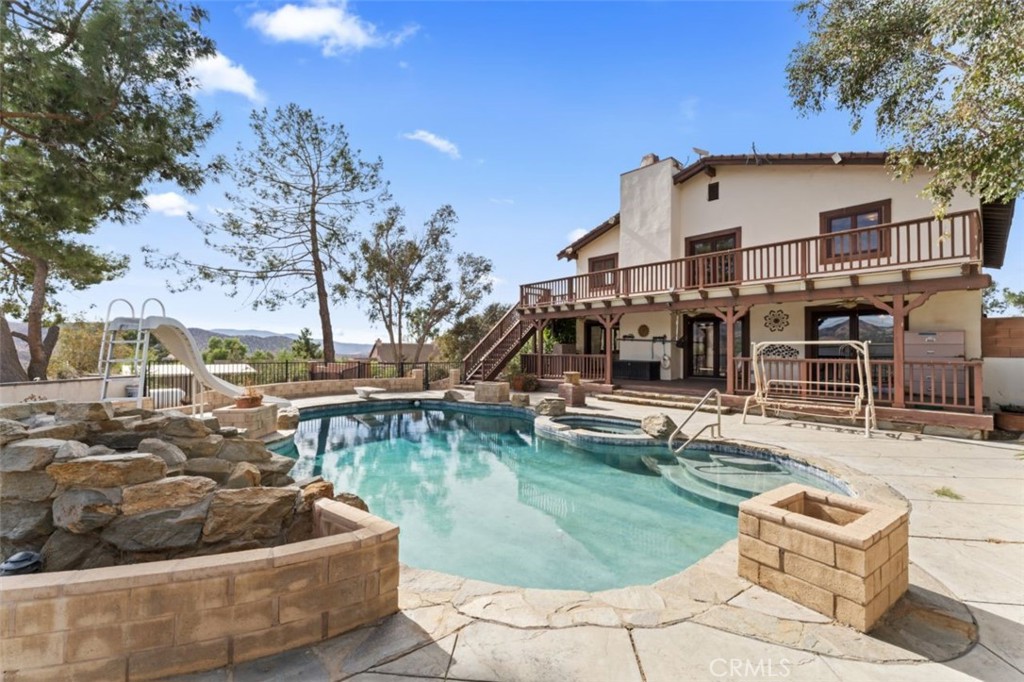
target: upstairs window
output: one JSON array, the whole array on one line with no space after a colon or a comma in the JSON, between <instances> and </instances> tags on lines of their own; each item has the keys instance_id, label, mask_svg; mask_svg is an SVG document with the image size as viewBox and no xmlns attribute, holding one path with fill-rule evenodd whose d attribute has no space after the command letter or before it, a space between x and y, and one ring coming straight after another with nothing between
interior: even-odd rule
<instances>
[{"instance_id":1,"label":"upstairs window","mask_svg":"<svg viewBox=\"0 0 1024 682\"><path fill-rule=\"evenodd\" d=\"M609 254L590 258L588 264L588 272L597 274L591 274L589 278L589 285L591 289L606 289L615 287L617 278L617 254Z\"/></svg>"},{"instance_id":2,"label":"upstairs window","mask_svg":"<svg viewBox=\"0 0 1024 682\"><path fill-rule=\"evenodd\" d=\"M707 189L707 201L715 201L719 199L719 182L713 182L708 184Z\"/></svg>"},{"instance_id":3,"label":"upstairs window","mask_svg":"<svg viewBox=\"0 0 1024 682\"><path fill-rule=\"evenodd\" d=\"M891 199L867 204L863 204L820 213L820 230L823 235L839 235L829 239L824 240L822 258L827 262L854 260L889 255L888 230L869 229L890 222L891 208ZM854 230L859 231L851 234L842 234Z\"/></svg>"}]
</instances>

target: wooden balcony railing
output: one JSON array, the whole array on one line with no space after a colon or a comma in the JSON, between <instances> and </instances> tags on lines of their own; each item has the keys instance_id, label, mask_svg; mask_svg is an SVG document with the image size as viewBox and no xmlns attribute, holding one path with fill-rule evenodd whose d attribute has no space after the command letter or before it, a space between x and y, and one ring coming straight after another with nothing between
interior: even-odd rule
<instances>
[{"instance_id":1,"label":"wooden balcony railing","mask_svg":"<svg viewBox=\"0 0 1024 682\"><path fill-rule=\"evenodd\" d=\"M903 379L906 407L918 407L960 410L983 414L982 360L908 360L904 362ZM763 363L769 377L800 382L792 385L793 396L805 399L820 398L824 400L845 396L848 389L839 384L854 381L857 360L842 358L765 358ZM891 405L895 393L895 374L894 361L890 359L872 359L871 363L872 371L872 387L876 404ZM736 359L736 392L742 394L753 393L754 389L750 358L741 357Z\"/></svg>"},{"instance_id":2,"label":"wooden balcony railing","mask_svg":"<svg viewBox=\"0 0 1024 682\"><path fill-rule=\"evenodd\" d=\"M977 210L949 214L942 218L928 217L830 234L748 247L522 285L520 289L520 306L531 307L639 295L751 283L793 280L870 270L903 269L913 266L951 262L980 262L980 218Z\"/></svg>"},{"instance_id":3,"label":"wooden balcony railing","mask_svg":"<svg viewBox=\"0 0 1024 682\"><path fill-rule=\"evenodd\" d=\"M564 371L579 371L582 379L592 380L603 380L605 371L605 356L601 354L567 354L552 355L520 354L521 368L523 372L534 374L541 378L562 378Z\"/></svg>"}]
</instances>

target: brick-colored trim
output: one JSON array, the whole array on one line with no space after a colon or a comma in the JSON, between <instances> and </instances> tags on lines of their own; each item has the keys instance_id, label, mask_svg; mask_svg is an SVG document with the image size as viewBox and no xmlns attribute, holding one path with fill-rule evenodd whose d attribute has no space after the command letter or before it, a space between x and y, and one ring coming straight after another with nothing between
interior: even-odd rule
<instances>
[{"instance_id":1,"label":"brick-colored trim","mask_svg":"<svg viewBox=\"0 0 1024 682\"><path fill-rule=\"evenodd\" d=\"M395 613L398 609L398 526L342 503L323 499L314 504L314 539L272 548L135 565L0 578L0 658L3 676L31 679L62 679L145 680L208 670L309 645Z\"/></svg>"}]
</instances>

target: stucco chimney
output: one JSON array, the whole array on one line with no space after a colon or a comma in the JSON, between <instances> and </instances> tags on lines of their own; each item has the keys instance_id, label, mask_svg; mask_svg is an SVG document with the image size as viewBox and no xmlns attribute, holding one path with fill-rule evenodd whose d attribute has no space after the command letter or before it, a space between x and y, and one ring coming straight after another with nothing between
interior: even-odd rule
<instances>
[{"instance_id":1,"label":"stucco chimney","mask_svg":"<svg viewBox=\"0 0 1024 682\"><path fill-rule=\"evenodd\" d=\"M650 153L643 156L640 165L641 168L649 166L658 163L660 159L658 155L653 153Z\"/></svg>"}]
</instances>

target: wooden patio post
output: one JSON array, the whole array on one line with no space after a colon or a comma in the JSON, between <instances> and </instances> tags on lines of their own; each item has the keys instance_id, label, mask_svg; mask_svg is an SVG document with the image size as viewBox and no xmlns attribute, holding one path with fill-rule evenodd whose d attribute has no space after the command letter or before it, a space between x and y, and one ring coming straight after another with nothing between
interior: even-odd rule
<instances>
[{"instance_id":1,"label":"wooden patio post","mask_svg":"<svg viewBox=\"0 0 1024 682\"><path fill-rule=\"evenodd\" d=\"M891 313L893 318L893 362L894 366L893 375L894 387L893 408L905 408L905 402L905 320L906 314L904 308L905 301L903 295L893 297L892 309Z\"/></svg>"},{"instance_id":2,"label":"wooden patio post","mask_svg":"<svg viewBox=\"0 0 1024 682\"><path fill-rule=\"evenodd\" d=\"M623 314L614 315L611 314L607 315L601 315L597 317L605 329L605 383L611 386L613 370L612 354L613 336L612 332L614 325L618 323Z\"/></svg>"},{"instance_id":3,"label":"wooden patio post","mask_svg":"<svg viewBox=\"0 0 1024 682\"><path fill-rule=\"evenodd\" d=\"M731 395L735 393L736 385L735 340L735 322L747 313L750 306L743 306L735 307L731 306L724 311L717 309L713 309L714 314L722 320L726 326L726 380L725 393Z\"/></svg>"},{"instance_id":4,"label":"wooden patio post","mask_svg":"<svg viewBox=\"0 0 1024 682\"><path fill-rule=\"evenodd\" d=\"M537 350L537 378L544 378L544 345L543 332L547 324L547 320L538 320L534 322L535 326L535 342Z\"/></svg>"}]
</instances>

